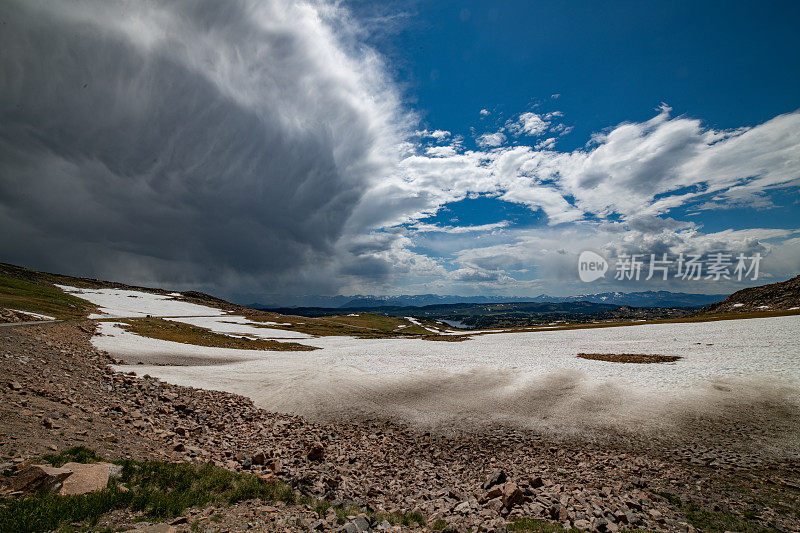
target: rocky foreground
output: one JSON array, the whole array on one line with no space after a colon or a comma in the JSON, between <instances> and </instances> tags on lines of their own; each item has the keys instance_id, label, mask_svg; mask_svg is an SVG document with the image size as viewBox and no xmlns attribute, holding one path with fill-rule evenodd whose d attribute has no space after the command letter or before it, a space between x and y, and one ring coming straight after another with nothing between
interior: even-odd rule
<instances>
[{"instance_id":1,"label":"rocky foreground","mask_svg":"<svg viewBox=\"0 0 800 533\"><path fill-rule=\"evenodd\" d=\"M315 424L298 417L266 412L241 396L170 385L144 375L143 379L111 370L112 358L94 349L89 341L96 325L87 321L0 328L0 472L8 472L7 482L43 455L82 445L111 460L126 458L180 462L210 462L230 470L255 472L267 483L277 480L289 483L298 492L353 509L348 517L315 511L311 506L254 500L223 507L193 509L170 525L150 526L152 531L208 530L349 531L447 528L456 531L505 531L507 526L524 528L523 517L543 519L567 528L612 532L624 529L669 531L718 530L763 530L800 531L800 462L751 456L722 439L671 443L613 435L569 440L502 428L491 431L431 433L378 420L353 424ZM133 529L147 526L136 513L119 511L104 517L100 525ZM376 511L419 517L402 526L374 520ZM748 439L731 428L727 438Z\"/></svg>"}]
</instances>

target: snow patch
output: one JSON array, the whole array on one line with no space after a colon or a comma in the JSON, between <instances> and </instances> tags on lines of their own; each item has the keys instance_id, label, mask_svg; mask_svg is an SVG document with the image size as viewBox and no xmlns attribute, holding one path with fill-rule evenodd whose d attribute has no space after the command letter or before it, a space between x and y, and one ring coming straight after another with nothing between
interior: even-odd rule
<instances>
[{"instance_id":1,"label":"snow patch","mask_svg":"<svg viewBox=\"0 0 800 533\"><path fill-rule=\"evenodd\" d=\"M144 317L148 315L155 317L182 316L216 316L225 315L226 312L215 308L177 300L170 296L150 293L141 291L117 289L84 289L62 285L55 285L67 293L88 301L99 307L100 314L94 313L88 318L105 318Z\"/></svg>"},{"instance_id":2,"label":"snow patch","mask_svg":"<svg viewBox=\"0 0 800 533\"><path fill-rule=\"evenodd\" d=\"M422 328L428 331L436 334L440 334L441 332L439 330L428 327L423 325L416 319L412 317L405 317L403 318L407 320L413 324Z\"/></svg>"},{"instance_id":3,"label":"snow patch","mask_svg":"<svg viewBox=\"0 0 800 533\"><path fill-rule=\"evenodd\" d=\"M15 309L11 309L9 310L24 314L43 320L56 320L56 318L51 316L41 314L28 311L26 311Z\"/></svg>"},{"instance_id":4,"label":"snow patch","mask_svg":"<svg viewBox=\"0 0 800 533\"><path fill-rule=\"evenodd\" d=\"M215 332L229 335L254 337L264 339L302 339L313 338L310 334L271 328L257 327L260 323L251 321L242 316L230 315L219 317L192 317L172 318L171 320L188 324L208 329Z\"/></svg>"},{"instance_id":5,"label":"snow patch","mask_svg":"<svg viewBox=\"0 0 800 533\"><path fill-rule=\"evenodd\" d=\"M416 338L358 339L347 337L319 337L303 343L323 348L313 352L258 352L193 346L146 339L101 326L117 336L94 338L94 345L119 357L126 351L162 357L161 363L179 365L182 357L192 357L209 362L203 366L182 366L130 365L119 369L155 376L172 383L247 395L260 407L271 410L312 416L325 406L344 410L369 406L390 408L400 398L407 398L408 415L433 416L450 408L463 417L464 407L460 402L493 383L500 388L484 391L488 399L532 387L549 380L573 402L575 392L568 385L576 383L590 392L583 400L594 401L601 392L615 399L620 391L635 391L663 398L683 398L697 386L709 386L716 380L740 379L752 384L761 378L786 382L792 390L800 392L800 337L795 334L800 323L798 316L697 323L673 323L572 330L506 333L476 336L465 343L432 342ZM683 356L673 365L618 364L576 358L577 353L644 353ZM537 417L536 410L523 406L486 414L492 416ZM465 390L436 387L430 397L416 386L431 379L459 385ZM392 395L393 387L411 387L401 395ZM548 394L534 396L556 402L558 394ZM220 364L214 359L225 357L230 364Z\"/></svg>"}]
</instances>

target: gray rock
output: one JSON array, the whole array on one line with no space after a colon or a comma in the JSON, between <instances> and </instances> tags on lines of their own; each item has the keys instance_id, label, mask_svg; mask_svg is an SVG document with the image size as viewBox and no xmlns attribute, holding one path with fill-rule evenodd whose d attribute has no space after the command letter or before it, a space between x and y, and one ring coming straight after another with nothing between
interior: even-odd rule
<instances>
[{"instance_id":1,"label":"gray rock","mask_svg":"<svg viewBox=\"0 0 800 533\"><path fill-rule=\"evenodd\" d=\"M483 489L488 489L496 485L504 484L507 478L504 470L498 469L489 473L486 477L483 484Z\"/></svg>"},{"instance_id":2,"label":"gray rock","mask_svg":"<svg viewBox=\"0 0 800 533\"><path fill-rule=\"evenodd\" d=\"M351 521L359 528L358 531L362 532L366 532L370 530L370 524L367 518L363 516L358 516Z\"/></svg>"}]
</instances>

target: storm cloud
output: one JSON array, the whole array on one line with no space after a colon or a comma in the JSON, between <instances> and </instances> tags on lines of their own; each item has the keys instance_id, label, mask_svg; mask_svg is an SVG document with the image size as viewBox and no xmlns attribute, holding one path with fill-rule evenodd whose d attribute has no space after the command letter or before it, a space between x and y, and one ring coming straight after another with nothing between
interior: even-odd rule
<instances>
[{"instance_id":1,"label":"storm cloud","mask_svg":"<svg viewBox=\"0 0 800 533\"><path fill-rule=\"evenodd\" d=\"M324 5L282 2L39 2L27 0L8 4L0 37L0 210L0 243L5 259L48 269L112 276L140 282L273 285L288 277L296 280L310 264L322 268L333 259L348 217L364 192L392 158L405 121L377 54L359 47L349 32L355 28L345 12Z\"/></svg>"}]
</instances>

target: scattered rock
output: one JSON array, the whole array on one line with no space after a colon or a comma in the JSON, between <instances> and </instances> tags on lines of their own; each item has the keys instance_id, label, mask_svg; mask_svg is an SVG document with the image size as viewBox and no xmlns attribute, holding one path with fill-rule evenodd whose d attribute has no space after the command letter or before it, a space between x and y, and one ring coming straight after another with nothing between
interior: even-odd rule
<instances>
[{"instance_id":1,"label":"scattered rock","mask_svg":"<svg viewBox=\"0 0 800 533\"><path fill-rule=\"evenodd\" d=\"M506 475L504 471L500 469L498 469L489 473L486 477L483 484L483 489L488 489L496 485L504 484L506 480Z\"/></svg>"}]
</instances>

